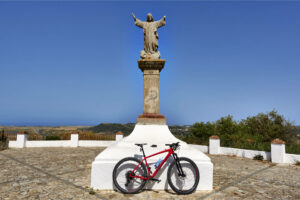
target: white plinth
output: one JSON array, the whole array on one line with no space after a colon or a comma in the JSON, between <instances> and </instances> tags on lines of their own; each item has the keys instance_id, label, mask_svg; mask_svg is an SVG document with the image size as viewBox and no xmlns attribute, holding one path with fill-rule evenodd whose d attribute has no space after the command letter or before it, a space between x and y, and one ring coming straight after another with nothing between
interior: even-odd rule
<instances>
[{"instance_id":1,"label":"white plinth","mask_svg":"<svg viewBox=\"0 0 300 200\"><path fill-rule=\"evenodd\" d=\"M209 154L219 154L220 152L220 139L216 139L210 138L209 141Z\"/></svg>"},{"instance_id":2,"label":"white plinth","mask_svg":"<svg viewBox=\"0 0 300 200\"><path fill-rule=\"evenodd\" d=\"M285 161L285 144L271 144L271 157L272 163L284 163Z\"/></svg>"},{"instance_id":3,"label":"white plinth","mask_svg":"<svg viewBox=\"0 0 300 200\"><path fill-rule=\"evenodd\" d=\"M180 149L176 152L179 157L187 157L193 160L197 164L200 174L200 179L197 190L212 190L213 180L213 165L209 157L200 151L174 137L166 125L136 125L132 133L127 137L125 137L118 142L108 147L97 156L92 164L91 179L91 187L95 189L104 190L110 190L114 189L112 178L112 174L114 167L119 160L126 157L137 157L141 158L142 154L134 143L147 143L148 145L144 146L146 156L168 148L164 145L167 143L172 143L180 141ZM161 182L156 182L148 181L146 185L147 189L161 190L170 189L167 180L167 173L168 165L172 162L173 158L169 158L167 162L157 175L154 177L161 180ZM148 160L149 164L153 164L161 157L166 155L162 153L160 156L156 156ZM153 144L157 144L156 148L149 147ZM151 167L154 173L154 167Z\"/></svg>"}]
</instances>

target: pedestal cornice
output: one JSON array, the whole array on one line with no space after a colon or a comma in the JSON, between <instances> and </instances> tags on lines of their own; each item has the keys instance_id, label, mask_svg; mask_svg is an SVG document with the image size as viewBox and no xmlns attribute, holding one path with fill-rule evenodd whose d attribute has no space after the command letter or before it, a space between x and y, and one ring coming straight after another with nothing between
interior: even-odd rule
<instances>
[{"instance_id":1,"label":"pedestal cornice","mask_svg":"<svg viewBox=\"0 0 300 200\"><path fill-rule=\"evenodd\" d=\"M142 72L144 72L144 70L159 70L159 73L163 68L165 63L165 59L139 59L138 61L138 65Z\"/></svg>"}]
</instances>

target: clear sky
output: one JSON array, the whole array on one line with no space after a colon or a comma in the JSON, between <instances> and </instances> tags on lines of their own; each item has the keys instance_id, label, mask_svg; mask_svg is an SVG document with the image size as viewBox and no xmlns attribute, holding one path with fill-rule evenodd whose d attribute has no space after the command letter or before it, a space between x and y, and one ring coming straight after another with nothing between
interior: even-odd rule
<instances>
[{"instance_id":1,"label":"clear sky","mask_svg":"<svg viewBox=\"0 0 300 200\"><path fill-rule=\"evenodd\" d=\"M62 2L53 1L45 2L0 1L0 125L94 125L104 122L112 122L121 123L134 122L143 109L143 85L142 72L138 69L137 60L143 47L143 31L135 26L130 12L134 12L137 18L145 20L147 12L151 12L156 20L166 15L167 25L159 29L159 50L166 63L160 77L160 111L167 119L167 124L191 124L201 121L213 121L230 114L237 120L275 109L289 120L294 121L297 126L300 122L300 2L294 1L287 2L279 1L235 1L143 2L66 1Z\"/></svg>"}]
</instances>

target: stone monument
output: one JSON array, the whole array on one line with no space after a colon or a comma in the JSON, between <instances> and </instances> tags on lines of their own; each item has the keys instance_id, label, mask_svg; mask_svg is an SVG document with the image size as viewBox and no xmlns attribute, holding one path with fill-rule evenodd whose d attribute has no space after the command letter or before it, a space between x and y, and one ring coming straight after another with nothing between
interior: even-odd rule
<instances>
[{"instance_id":1,"label":"stone monument","mask_svg":"<svg viewBox=\"0 0 300 200\"><path fill-rule=\"evenodd\" d=\"M145 124L143 125L152 124L166 124L166 120L164 116L159 113L159 78L160 72L163 68L165 63L165 59L160 59L160 53L158 50L158 34L157 29L165 25L166 24L165 17L158 21L154 21L151 13L148 13L147 17L147 21L144 22L136 18L134 14L132 13L136 26L143 28L144 36L144 50L141 50L140 57L143 58L138 60L138 65L143 73L144 79L144 95L143 114L139 116L137 120L138 124Z\"/></svg>"},{"instance_id":2,"label":"stone monument","mask_svg":"<svg viewBox=\"0 0 300 200\"><path fill-rule=\"evenodd\" d=\"M144 100L143 113L137 119L137 123L132 133L128 136L108 147L97 156L92 164L91 181L91 186L95 189L105 190L114 189L112 178L112 172L116 163L123 158L128 157L136 157L141 158L141 154L138 147L133 144L138 143L145 143L149 144L144 147L146 155L149 155L167 148L165 144L180 141L181 149L177 152L179 157L188 157L196 163L199 169L200 175L200 179L197 190L212 190L213 172L213 165L209 157L200 151L188 144L175 138L166 124L166 119L163 115L159 113L159 75L165 64L165 60L160 58L160 53L158 50L158 36L157 29L167 24L165 15L161 20L155 21L150 13L147 16L146 22L138 19L132 14L136 26L143 28L144 36L144 49L140 54L141 59L138 60L138 67L143 72L144 82ZM167 181L167 168L172 160L167 160L167 165L164 165L155 178L160 179L162 182L153 182L149 181L146 185L147 189L165 190L169 188ZM148 163L155 163L157 158L151 158ZM151 148L151 144L156 144L157 148Z\"/></svg>"}]
</instances>

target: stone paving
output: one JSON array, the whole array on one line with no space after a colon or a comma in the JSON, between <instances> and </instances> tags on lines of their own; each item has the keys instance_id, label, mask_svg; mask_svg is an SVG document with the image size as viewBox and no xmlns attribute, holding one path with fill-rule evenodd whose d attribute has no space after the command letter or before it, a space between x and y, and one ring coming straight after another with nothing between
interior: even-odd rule
<instances>
[{"instance_id":1,"label":"stone paving","mask_svg":"<svg viewBox=\"0 0 300 200\"><path fill-rule=\"evenodd\" d=\"M19 199L65 199L160 199L264 199L300 199L300 167L293 165L275 165L269 162L255 161L248 159L226 156L215 156L209 155L214 163L214 190L209 192L196 192L190 195L178 195L171 191L142 191L141 193L133 195L125 195L115 191L96 191L95 194L90 194L90 187L89 189L91 164L94 159L104 148L27 148L23 149L11 149L0 151L0 200L8 199L12 200Z\"/></svg>"}]
</instances>

